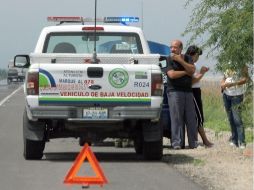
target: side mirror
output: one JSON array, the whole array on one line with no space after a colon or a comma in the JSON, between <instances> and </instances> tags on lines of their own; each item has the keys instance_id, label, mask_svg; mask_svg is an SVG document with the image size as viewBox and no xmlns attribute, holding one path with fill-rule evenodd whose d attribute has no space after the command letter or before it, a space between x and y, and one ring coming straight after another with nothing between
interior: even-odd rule
<instances>
[{"instance_id":1,"label":"side mirror","mask_svg":"<svg viewBox=\"0 0 254 190\"><path fill-rule=\"evenodd\" d=\"M160 63L159 61L159 65L161 68L163 80L164 85L166 85L168 81L168 76L167 78L166 70L168 65L167 56L165 56L161 55L159 59Z\"/></svg>"},{"instance_id":2,"label":"side mirror","mask_svg":"<svg viewBox=\"0 0 254 190\"><path fill-rule=\"evenodd\" d=\"M28 68L30 65L30 60L29 55L16 55L14 58L14 67L23 68Z\"/></svg>"},{"instance_id":3,"label":"side mirror","mask_svg":"<svg viewBox=\"0 0 254 190\"><path fill-rule=\"evenodd\" d=\"M162 69L167 67L167 57L165 56L161 56L160 55L159 62L160 60L159 65L161 68Z\"/></svg>"}]
</instances>

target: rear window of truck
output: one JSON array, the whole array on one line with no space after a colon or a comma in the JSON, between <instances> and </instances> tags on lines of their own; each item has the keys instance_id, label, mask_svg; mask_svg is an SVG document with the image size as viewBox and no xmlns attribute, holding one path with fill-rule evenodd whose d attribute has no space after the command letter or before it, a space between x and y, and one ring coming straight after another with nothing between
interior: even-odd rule
<instances>
[{"instance_id":1,"label":"rear window of truck","mask_svg":"<svg viewBox=\"0 0 254 190\"><path fill-rule=\"evenodd\" d=\"M43 50L43 53L93 53L94 47L94 41L96 41L96 47L97 53L116 54L120 53L127 54L142 54L143 52L140 39L138 34L134 33L118 33L114 32L110 33L103 33L97 32L96 37L94 37L94 33L88 32L54 32L56 33L51 33L47 35Z\"/></svg>"}]
</instances>

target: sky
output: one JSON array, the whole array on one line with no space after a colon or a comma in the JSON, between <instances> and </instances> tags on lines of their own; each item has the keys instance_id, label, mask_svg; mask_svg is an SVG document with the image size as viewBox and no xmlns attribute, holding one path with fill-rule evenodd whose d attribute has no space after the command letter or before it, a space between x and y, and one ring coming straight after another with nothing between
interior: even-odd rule
<instances>
[{"instance_id":1,"label":"sky","mask_svg":"<svg viewBox=\"0 0 254 190\"><path fill-rule=\"evenodd\" d=\"M0 11L1 24L0 47L0 68L7 68L8 62L17 54L28 54L32 52L34 48L42 28L53 24L47 22L47 16L75 16L94 17L94 4L95 0L63 0L59 1L45 0L24 0L20 1L16 0L9 0L1 2ZM143 28L146 39L169 45L170 41L174 39L179 39L183 41L183 44L187 44L188 36L183 37L182 34L185 28L188 23L194 7L195 3L185 8L184 7L186 0L97 0L97 17L112 16L137 16L140 18L140 22L138 26ZM207 60L203 55L199 61L211 66L214 64L212 60ZM194 0L194 2L198 2L198 0Z\"/></svg>"}]
</instances>

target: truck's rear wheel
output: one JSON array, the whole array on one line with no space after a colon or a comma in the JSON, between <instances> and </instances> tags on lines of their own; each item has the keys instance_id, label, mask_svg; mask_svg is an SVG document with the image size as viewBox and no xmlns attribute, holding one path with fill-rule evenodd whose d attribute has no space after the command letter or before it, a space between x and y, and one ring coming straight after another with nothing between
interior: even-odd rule
<instances>
[{"instance_id":1,"label":"truck's rear wheel","mask_svg":"<svg viewBox=\"0 0 254 190\"><path fill-rule=\"evenodd\" d=\"M45 145L45 141L36 141L25 139L24 140L24 158L27 160L38 160L42 158L43 156L43 152Z\"/></svg>"},{"instance_id":2,"label":"truck's rear wheel","mask_svg":"<svg viewBox=\"0 0 254 190\"><path fill-rule=\"evenodd\" d=\"M27 118L27 114L25 110L24 112L23 119L23 132L24 150L23 155L26 160L36 160L41 159L43 155L43 151L45 147L45 140L44 136L38 139L34 140L31 139L31 134L36 134L36 130L37 128L37 131L40 127L44 127L44 124L40 122L31 121ZM34 131L30 130L33 129ZM41 134L39 133L37 133L37 134Z\"/></svg>"},{"instance_id":3,"label":"truck's rear wheel","mask_svg":"<svg viewBox=\"0 0 254 190\"><path fill-rule=\"evenodd\" d=\"M143 155L146 160L160 160L162 158L163 152L163 147L162 140L158 140L160 141L145 142L144 140L143 145Z\"/></svg>"},{"instance_id":4,"label":"truck's rear wheel","mask_svg":"<svg viewBox=\"0 0 254 190\"><path fill-rule=\"evenodd\" d=\"M162 158L163 152L163 147L162 138L163 140L162 131L162 124L161 126L159 122L152 122L148 120L146 120L142 122L143 128L142 126L143 134L143 155L144 159L149 160L159 160Z\"/></svg>"}]
</instances>

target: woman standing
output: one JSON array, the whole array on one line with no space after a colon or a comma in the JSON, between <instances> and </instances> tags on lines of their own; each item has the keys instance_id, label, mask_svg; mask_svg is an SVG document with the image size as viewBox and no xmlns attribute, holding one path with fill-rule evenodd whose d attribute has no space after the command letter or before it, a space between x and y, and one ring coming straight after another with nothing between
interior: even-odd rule
<instances>
[{"instance_id":1,"label":"woman standing","mask_svg":"<svg viewBox=\"0 0 254 190\"><path fill-rule=\"evenodd\" d=\"M204 121L203 108L201 94L201 86L200 81L208 70L209 70L209 68L204 66L200 67L197 63L198 60L200 55L202 55L202 50L198 47L194 45L190 46L189 46L186 52L186 55L188 55L192 57L192 60L196 67L196 71L192 79L192 88L194 99L195 107L197 118L198 128L198 132L200 135L202 139L203 143L206 147L210 147L214 144L210 142L206 136L203 125Z\"/></svg>"}]
</instances>

